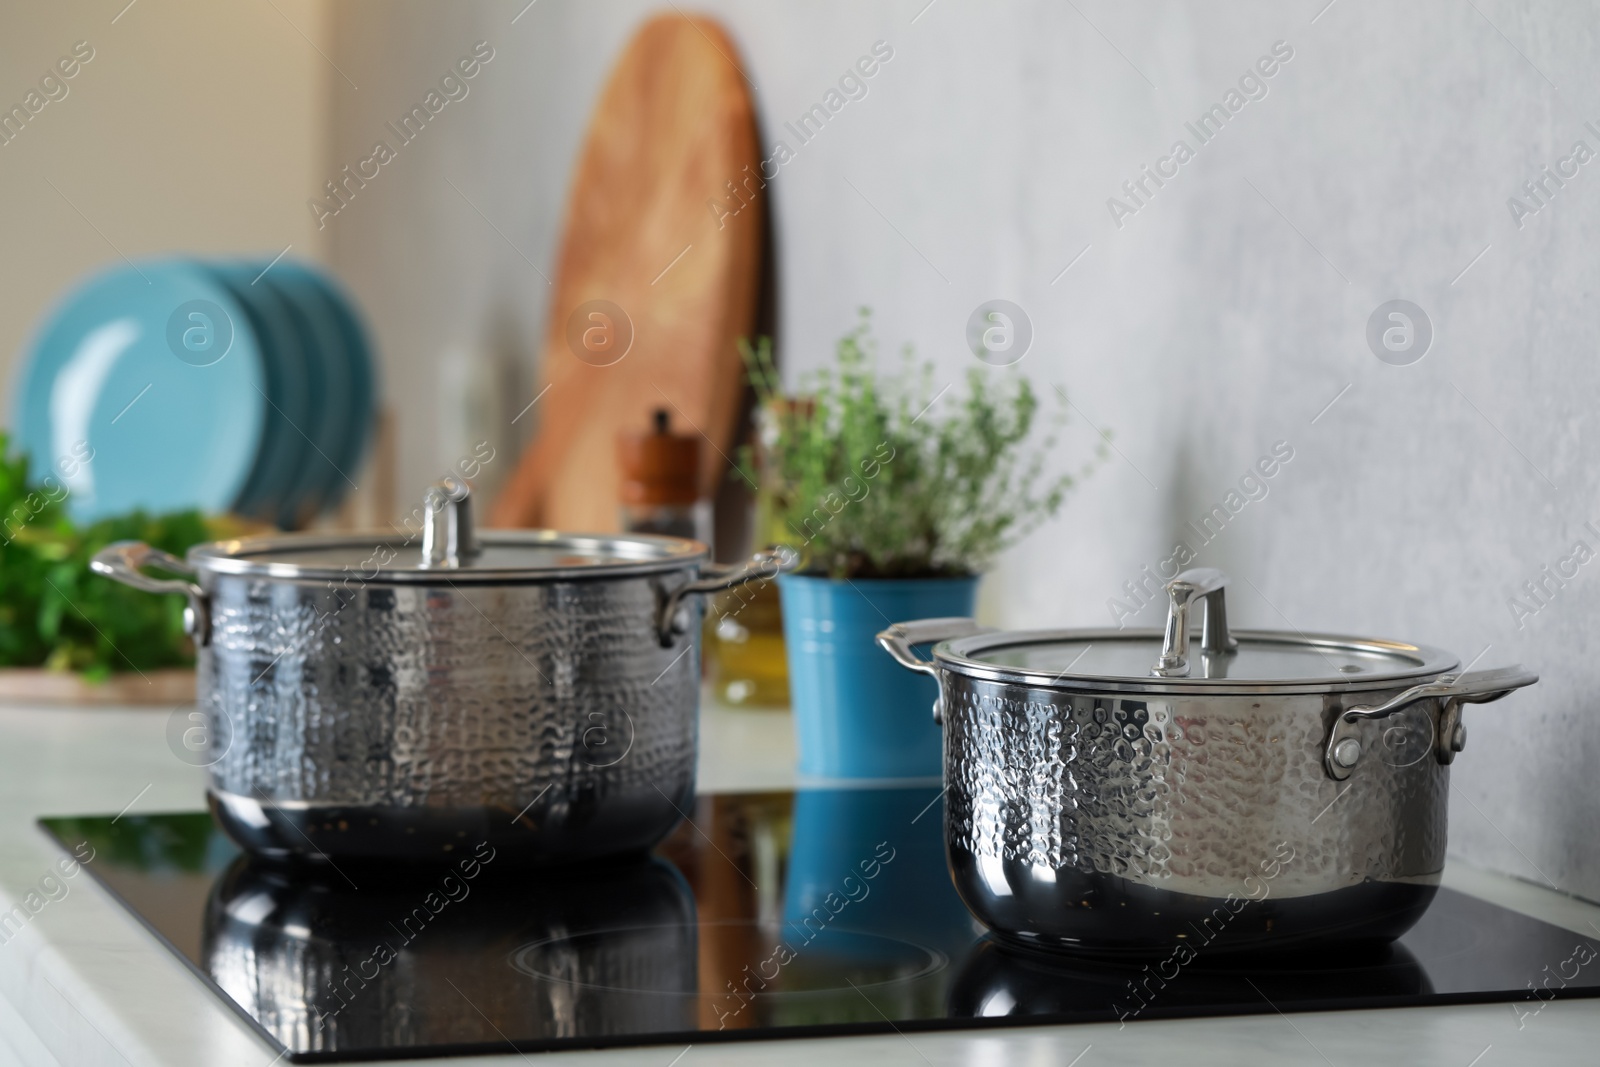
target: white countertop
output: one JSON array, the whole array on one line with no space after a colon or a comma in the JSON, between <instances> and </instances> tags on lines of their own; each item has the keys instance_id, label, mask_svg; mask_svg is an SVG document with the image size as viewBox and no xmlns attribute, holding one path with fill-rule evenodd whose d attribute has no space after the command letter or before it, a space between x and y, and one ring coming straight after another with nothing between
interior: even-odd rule
<instances>
[{"instance_id":1,"label":"white countertop","mask_svg":"<svg viewBox=\"0 0 1600 1067\"><path fill-rule=\"evenodd\" d=\"M1551 1002L1522 1021L1507 1004L1158 1021L957 1032L629 1049L424 1061L478 1067L531 1063L556 1067L702 1067L751 1064L904 1067L1097 1067L1104 1064L1396 1064L1461 1067L1594 1062L1600 1031L1600 999ZM0 1065L168 1065L270 1067L277 1054L89 878L79 876L0 949ZM166 745L167 711L0 710L0 912L18 904L61 854L33 824L42 815L197 809L203 805L204 772L175 760ZM788 715L706 709L700 782L703 791L785 788L794 784ZM1444 884L1592 937L1600 933L1600 909L1527 884L1451 863Z\"/></svg>"}]
</instances>

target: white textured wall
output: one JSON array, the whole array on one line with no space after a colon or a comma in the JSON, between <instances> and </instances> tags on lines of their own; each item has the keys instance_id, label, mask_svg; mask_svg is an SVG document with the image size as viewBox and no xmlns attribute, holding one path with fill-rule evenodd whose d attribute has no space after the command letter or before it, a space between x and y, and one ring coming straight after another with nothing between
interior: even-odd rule
<instances>
[{"instance_id":1,"label":"white textured wall","mask_svg":"<svg viewBox=\"0 0 1600 1067\"><path fill-rule=\"evenodd\" d=\"M1232 613L1239 624L1390 635L1444 646L1489 665L1521 660L1544 674L1539 688L1467 714L1472 736L1454 776L1452 847L1468 858L1599 898L1600 736L1590 693L1599 628L1588 567L1519 629L1506 601L1546 563L1554 564L1600 515L1589 410L1598 394L1594 294L1599 284L1600 164L1590 164L1519 230L1505 200L1580 138L1600 152L1600 89L1593 69L1600 15L1589 5L1482 0L1398 5L1352 0L1216 5L1013 2L719 3L696 5L723 18L744 50L770 141L880 38L896 55L774 182L781 352L791 374L823 361L861 302L874 306L884 341L911 340L951 378L969 366L962 327L979 300L1004 296L1029 310L1038 336L1018 370L1068 386L1083 415L1115 430L1119 454L1072 499L1064 516L1007 557L985 587L985 612L1006 625L1103 624L1123 582L1168 555L1178 527L1218 503L1274 441L1288 441L1295 455L1200 557L1236 575ZM477 39L491 41L498 58L328 229L335 261L365 301L384 345L401 432L401 489L417 490L469 432L436 368L445 353L530 353L542 327L550 271L574 153L600 82L648 3L538 1L512 25L525 0L441 6L365 2L340 6L335 54L363 91L339 96L334 157L349 161ZM1105 202L1185 131L1280 39L1294 55L1173 180L1118 229ZM1380 364L1364 341L1368 314L1394 297L1421 304L1437 331L1430 352L1410 367Z\"/></svg>"}]
</instances>

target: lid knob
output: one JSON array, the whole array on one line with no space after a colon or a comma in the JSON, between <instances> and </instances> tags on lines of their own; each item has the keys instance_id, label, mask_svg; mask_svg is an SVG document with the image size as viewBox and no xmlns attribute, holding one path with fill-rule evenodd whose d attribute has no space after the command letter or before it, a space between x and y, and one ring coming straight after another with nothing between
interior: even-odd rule
<instances>
[{"instance_id":1,"label":"lid knob","mask_svg":"<svg viewBox=\"0 0 1600 1067\"><path fill-rule=\"evenodd\" d=\"M423 568L456 569L479 553L471 513L470 488L466 482L452 475L430 487L425 494L422 563Z\"/></svg>"},{"instance_id":2,"label":"lid knob","mask_svg":"<svg viewBox=\"0 0 1600 1067\"><path fill-rule=\"evenodd\" d=\"M1224 655L1237 650L1237 641L1231 637L1226 619L1224 593L1229 578L1216 568L1193 568L1181 573L1166 585L1170 603L1161 655L1151 674L1160 677L1183 677L1189 674L1188 652L1189 636L1188 618L1190 605L1197 597L1202 599L1202 651L1207 655Z\"/></svg>"}]
</instances>

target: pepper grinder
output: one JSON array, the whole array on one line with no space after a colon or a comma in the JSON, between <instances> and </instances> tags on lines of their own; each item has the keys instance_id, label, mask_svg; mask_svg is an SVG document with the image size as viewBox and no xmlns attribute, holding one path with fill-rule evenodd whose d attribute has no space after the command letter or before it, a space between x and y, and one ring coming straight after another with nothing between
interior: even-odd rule
<instances>
[{"instance_id":1,"label":"pepper grinder","mask_svg":"<svg viewBox=\"0 0 1600 1067\"><path fill-rule=\"evenodd\" d=\"M712 519L710 502L699 495L700 437L672 433L669 412L661 407L653 412L653 433L623 433L618 439L618 453L622 476L620 521L626 532L671 535L711 543Z\"/></svg>"}]
</instances>

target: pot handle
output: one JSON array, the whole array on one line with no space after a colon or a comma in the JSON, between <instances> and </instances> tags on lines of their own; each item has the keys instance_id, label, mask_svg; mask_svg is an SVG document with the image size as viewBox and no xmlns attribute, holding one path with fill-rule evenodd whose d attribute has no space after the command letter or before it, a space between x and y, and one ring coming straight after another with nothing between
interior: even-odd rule
<instances>
[{"instance_id":1,"label":"pot handle","mask_svg":"<svg viewBox=\"0 0 1600 1067\"><path fill-rule=\"evenodd\" d=\"M708 567L705 575L676 588L663 598L657 617L658 636L663 647L671 647L676 637L686 632L689 624L684 608L687 597L719 592L759 580L771 581L780 573L791 571L799 564L799 553L789 546L778 546L754 554L750 560L740 565Z\"/></svg>"},{"instance_id":2,"label":"pot handle","mask_svg":"<svg viewBox=\"0 0 1600 1067\"><path fill-rule=\"evenodd\" d=\"M979 626L974 619L966 617L941 617L893 624L876 635L876 642L900 664L910 670L937 677L937 669L932 661L919 658L913 651L913 646L938 643L989 631L988 627Z\"/></svg>"},{"instance_id":3,"label":"pot handle","mask_svg":"<svg viewBox=\"0 0 1600 1067\"><path fill-rule=\"evenodd\" d=\"M1215 568L1192 568L1181 573L1165 585L1169 599L1169 609L1165 627L1162 652L1151 674L1157 677L1183 677L1189 674L1189 613L1192 602L1199 598L1202 608L1202 651L1208 655L1225 655L1237 650L1237 642L1231 635L1226 619L1224 592L1229 580L1225 573Z\"/></svg>"},{"instance_id":4,"label":"pot handle","mask_svg":"<svg viewBox=\"0 0 1600 1067\"><path fill-rule=\"evenodd\" d=\"M90 568L96 573L142 591L160 594L180 593L187 597L188 603L184 618L184 630L201 646L208 644L210 633L208 599L199 584L193 580L198 572L187 563L168 553L138 541L116 541L101 550L90 560ZM147 566L186 577L179 579L164 579L148 576L142 572Z\"/></svg>"},{"instance_id":5,"label":"pot handle","mask_svg":"<svg viewBox=\"0 0 1600 1067\"><path fill-rule=\"evenodd\" d=\"M992 628L979 625L974 619L966 617L941 617L893 624L876 635L876 642L903 667L938 679L938 670L932 661L920 659L913 650L915 645L932 644L991 631ZM943 725L942 688L940 695L935 701L932 710L934 723Z\"/></svg>"},{"instance_id":6,"label":"pot handle","mask_svg":"<svg viewBox=\"0 0 1600 1067\"><path fill-rule=\"evenodd\" d=\"M1448 765L1465 745L1465 727L1461 720L1461 705L1468 703L1487 703L1500 699L1516 689L1535 684L1539 675L1518 665L1506 667L1449 676L1409 688L1379 704L1346 708L1335 720L1325 751L1325 766L1331 778L1341 781L1348 778L1361 758L1361 746L1357 735L1360 721L1383 719L1422 700L1442 698L1444 702L1435 739L1435 754L1439 763Z\"/></svg>"}]
</instances>

